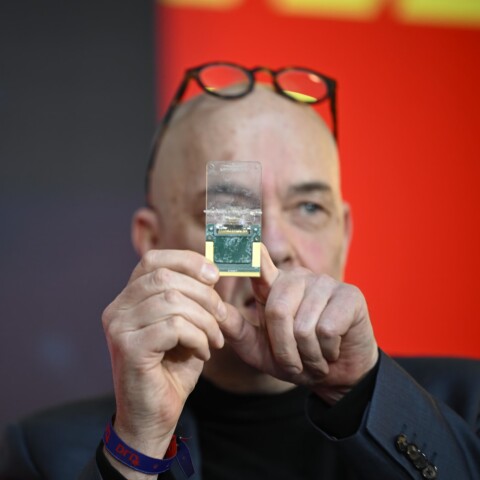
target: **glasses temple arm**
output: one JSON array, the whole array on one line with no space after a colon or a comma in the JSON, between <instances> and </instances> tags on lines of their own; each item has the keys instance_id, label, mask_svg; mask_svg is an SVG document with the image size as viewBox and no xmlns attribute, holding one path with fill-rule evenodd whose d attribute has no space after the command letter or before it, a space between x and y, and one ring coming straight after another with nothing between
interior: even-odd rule
<instances>
[{"instance_id":1,"label":"glasses temple arm","mask_svg":"<svg viewBox=\"0 0 480 480\"><path fill-rule=\"evenodd\" d=\"M334 137L338 145L338 131L337 114L336 93L336 86L334 83L331 87L331 96L330 105L333 124L333 131Z\"/></svg>"},{"instance_id":2,"label":"glasses temple arm","mask_svg":"<svg viewBox=\"0 0 480 480\"><path fill-rule=\"evenodd\" d=\"M162 124L167 125L171 119L172 116L175 109L182 98L184 94L191 76L189 72L187 71L182 82L179 86L172 99L163 118Z\"/></svg>"}]
</instances>

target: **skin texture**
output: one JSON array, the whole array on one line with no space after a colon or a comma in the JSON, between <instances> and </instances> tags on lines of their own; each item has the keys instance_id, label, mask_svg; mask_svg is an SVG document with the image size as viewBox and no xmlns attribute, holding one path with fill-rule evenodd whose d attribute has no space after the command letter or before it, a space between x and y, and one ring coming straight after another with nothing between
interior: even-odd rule
<instances>
[{"instance_id":1,"label":"skin texture","mask_svg":"<svg viewBox=\"0 0 480 480\"><path fill-rule=\"evenodd\" d=\"M279 392L300 384L305 385L327 402L333 404L352 388L376 363L378 353L364 297L356 287L341 283L351 234L350 208L342 200L337 150L330 132L312 109L283 98L268 89L256 88L254 92L241 100L228 101L204 95L180 107L165 133L151 178L151 208L140 209L135 214L132 226L133 245L142 257L126 287L104 312L103 322L111 354L117 407L116 430L126 443L148 455L162 458L185 402L201 373L222 388L238 392ZM212 160L258 161L262 163L263 221L262 277L258 279L219 277L217 269L204 258L205 165ZM112 461L127 478L149 478L123 468Z\"/></svg>"}]
</instances>

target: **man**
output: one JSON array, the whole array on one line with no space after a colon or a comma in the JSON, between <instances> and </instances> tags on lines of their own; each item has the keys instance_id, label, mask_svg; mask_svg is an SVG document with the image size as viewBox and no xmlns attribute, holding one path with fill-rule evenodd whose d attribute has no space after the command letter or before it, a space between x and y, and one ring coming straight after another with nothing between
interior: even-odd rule
<instances>
[{"instance_id":1,"label":"man","mask_svg":"<svg viewBox=\"0 0 480 480\"><path fill-rule=\"evenodd\" d=\"M414 360L402 362L428 392L377 347L365 299L356 287L341 283L352 229L350 211L342 199L336 143L324 121L301 100L313 98L334 102L333 83L321 75L303 70L317 82L324 82L328 96L314 95L300 81L296 97L282 73L272 72L275 90L254 84L253 73L231 65L222 65L245 77L245 89L236 81L217 89L207 84L209 65L190 71L176 96L157 141L148 180L148 206L134 213L132 241L141 258L124 290L104 311L103 321L112 361L116 408L111 399L88 402L37 415L10 430L0 469L0 479L74 478L86 463L80 479L152 479L154 468L166 469L157 478L183 478L178 465L188 469L183 443L189 446L197 478L214 479L301 478L310 479L480 479L480 368L478 362ZM262 224L261 278L219 277L218 269L202 255L205 236L205 165L211 160L260 162L262 166ZM203 94L177 107L192 76L211 95ZM178 464L167 465L177 443L182 453ZM113 425L96 451L106 422L115 413ZM171 442L174 432L190 439ZM109 448L116 434L116 448Z\"/></svg>"}]
</instances>

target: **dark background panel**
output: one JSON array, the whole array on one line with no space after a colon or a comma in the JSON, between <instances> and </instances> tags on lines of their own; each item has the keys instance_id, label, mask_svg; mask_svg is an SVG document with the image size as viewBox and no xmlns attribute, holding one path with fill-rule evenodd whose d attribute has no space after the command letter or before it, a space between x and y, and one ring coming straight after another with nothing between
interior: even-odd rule
<instances>
[{"instance_id":1,"label":"dark background panel","mask_svg":"<svg viewBox=\"0 0 480 480\"><path fill-rule=\"evenodd\" d=\"M154 127L153 2L145 0L109 0L65 1L3 0L0 4L0 330L0 424L34 409L111 390L110 365L100 320L102 310L122 288L136 259L130 244L129 234L131 213L143 202L143 177L150 139Z\"/></svg>"}]
</instances>

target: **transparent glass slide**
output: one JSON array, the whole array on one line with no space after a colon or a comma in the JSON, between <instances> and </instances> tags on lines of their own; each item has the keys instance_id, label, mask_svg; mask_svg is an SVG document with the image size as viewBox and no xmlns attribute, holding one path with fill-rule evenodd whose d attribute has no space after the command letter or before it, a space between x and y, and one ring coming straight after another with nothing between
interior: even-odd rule
<instances>
[{"instance_id":1,"label":"transparent glass slide","mask_svg":"<svg viewBox=\"0 0 480 480\"><path fill-rule=\"evenodd\" d=\"M220 271L220 276L238 276L255 277L260 276L260 253L261 231L261 164L257 162L240 161L236 162L217 161L208 163L206 169L206 257L216 264Z\"/></svg>"}]
</instances>

